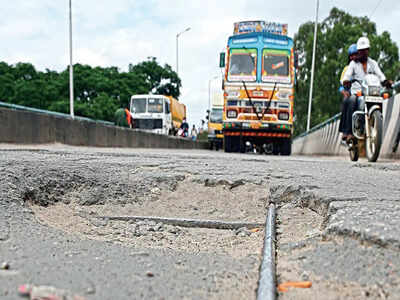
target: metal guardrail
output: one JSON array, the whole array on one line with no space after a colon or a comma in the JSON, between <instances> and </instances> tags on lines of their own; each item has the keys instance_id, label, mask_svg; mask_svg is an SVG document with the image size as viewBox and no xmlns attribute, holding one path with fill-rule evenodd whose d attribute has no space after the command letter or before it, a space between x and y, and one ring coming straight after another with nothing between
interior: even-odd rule
<instances>
[{"instance_id":1,"label":"metal guardrail","mask_svg":"<svg viewBox=\"0 0 400 300\"><path fill-rule=\"evenodd\" d=\"M313 127L308 131L304 132L293 139L294 141L300 138L302 138L332 123L339 119L341 115L341 113L339 113L337 114L323 122Z\"/></svg>"},{"instance_id":2,"label":"metal guardrail","mask_svg":"<svg viewBox=\"0 0 400 300\"><path fill-rule=\"evenodd\" d=\"M315 126L308 131L304 132L301 134L295 137L293 140L304 137L314 132L331 123L339 119L341 115L341 113L339 113L334 116L323 122ZM395 89L400 88L400 81L398 81L394 84L393 88ZM392 97L395 97L397 93L395 92Z\"/></svg>"},{"instance_id":3,"label":"metal guardrail","mask_svg":"<svg viewBox=\"0 0 400 300\"><path fill-rule=\"evenodd\" d=\"M96 120L84 117L76 116L73 118L68 114L51 111L33 108L9 103L3 102L0 101L0 107L10 108L10 109L27 111L32 112L50 115L52 116L64 118L68 119L72 119L82 121L92 122L106 125L117 126L112 122L100 120Z\"/></svg>"}]
</instances>

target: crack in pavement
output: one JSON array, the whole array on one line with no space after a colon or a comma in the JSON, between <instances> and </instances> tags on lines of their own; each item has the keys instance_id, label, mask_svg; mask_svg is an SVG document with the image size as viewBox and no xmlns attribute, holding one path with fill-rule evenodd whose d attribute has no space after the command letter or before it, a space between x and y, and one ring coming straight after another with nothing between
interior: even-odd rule
<instances>
[{"instance_id":1,"label":"crack in pavement","mask_svg":"<svg viewBox=\"0 0 400 300\"><path fill-rule=\"evenodd\" d=\"M388 201L381 199L375 202L382 206L380 210L374 211L368 207L371 203L369 198L364 196L356 197L339 197L325 196L315 192L302 185L277 185L271 187L270 191L271 195L271 201L276 203L281 206L286 204L291 203L300 208L307 208L315 212L324 218L320 228L323 232L323 236L327 237L344 236L363 243L377 245L386 248L400 249L400 243L394 234L389 234L387 229L390 228L396 232L397 226L389 221L398 218L394 211L397 201ZM367 224L364 216L380 212L385 221L381 224L375 225L373 222L366 230ZM357 205L357 218L352 218L348 210L355 207Z\"/></svg>"}]
</instances>

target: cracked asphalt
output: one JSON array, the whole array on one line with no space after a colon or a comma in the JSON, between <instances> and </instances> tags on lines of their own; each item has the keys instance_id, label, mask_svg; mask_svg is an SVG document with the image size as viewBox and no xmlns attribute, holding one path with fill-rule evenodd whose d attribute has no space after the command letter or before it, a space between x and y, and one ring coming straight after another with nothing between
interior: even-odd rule
<instances>
[{"instance_id":1,"label":"cracked asphalt","mask_svg":"<svg viewBox=\"0 0 400 300\"><path fill-rule=\"evenodd\" d=\"M0 149L0 263L9 262L10 270L0 270L0 299L18 299L17 289L20 284L29 283L55 286L84 296L88 299L255 299L264 233L263 228L228 230L189 228L145 222L95 221L98 216L126 216L133 215L252 222L264 222L269 200L278 205L278 281L313 280L313 287L305 291L279 293L281 299L320 299L321 289L328 289L328 299L394 299L399 295L400 259L397 254L400 248L399 179L400 164L396 161L381 161L373 165L362 160L354 164L346 158L261 156L253 154L230 154L206 151L92 148L58 145L22 146L2 144Z\"/></svg>"}]
</instances>

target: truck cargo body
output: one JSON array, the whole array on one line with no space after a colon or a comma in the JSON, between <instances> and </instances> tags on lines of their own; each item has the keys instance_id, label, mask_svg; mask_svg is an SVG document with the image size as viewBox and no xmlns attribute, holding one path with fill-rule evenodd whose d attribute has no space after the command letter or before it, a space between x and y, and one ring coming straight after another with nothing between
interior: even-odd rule
<instances>
[{"instance_id":1,"label":"truck cargo body","mask_svg":"<svg viewBox=\"0 0 400 300\"><path fill-rule=\"evenodd\" d=\"M224 146L226 152L244 152L247 144L255 147L261 151L268 149L275 154L289 155L291 151L291 143L293 131L294 86L295 78L293 40L283 34L276 34L260 30L255 32L251 31L229 37L227 49L227 61L225 67L225 76L223 84L224 90L224 105L223 124Z\"/></svg>"},{"instance_id":2,"label":"truck cargo body","mask_svg":"<svg viewBox=\"0 0 400 300\"><path fill-rule=\"evenodd\" d=\"M186 108L184 104L180 103L175 99L173 97L160 95L135 95L131 97L130 111L132 128L135 129L142 130L159 134L169 135L174 135L177 131L186 115Z\"/></svg>"}]
</instances>

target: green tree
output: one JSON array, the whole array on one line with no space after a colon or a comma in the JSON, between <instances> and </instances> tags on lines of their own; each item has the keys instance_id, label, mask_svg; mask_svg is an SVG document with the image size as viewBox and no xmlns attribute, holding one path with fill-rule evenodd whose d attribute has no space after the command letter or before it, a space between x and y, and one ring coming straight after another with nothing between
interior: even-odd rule
<instances>
[{"instance_id":1,"label":"green tree","mask_svg":"<svg viewBox=\"0 0 400 300\"><path fill-rule=\"evenodd\" d=\"M116 67L92 67L88 65L74 64L74 98L75 115L101 120L113 121L115 111L119 108L129 107L130 97L135 94L147 94L151 93L169 95L178 97L180 93L181 80L168 64L163 67L158 64L155 57L136 65L129 64L129 72L122 72ZM6 101L12 103L43 109L65 113L69 113L69 68L59 73L48 69L44 72L37 71L33 65L28 63L18 63L14 65L9 65L4 62L0 62L0 101Z\"/></svg>"},{"instance_id":2,"label":"green tree","mask_svg":"<svg viewBox=\"0 0 400 300\"><path fill-rule=\"evenodd\" d=\"M317 36L318 41L316 54L311 122L311 126L314 126L339 112L342 97L338 92L340 75L344 67L348 62L347 50L350 45L357 42L359 37L365 35L369 38L371 43L370 56L376 60L387 77L395 80L400 71L399 52L397 45L392 41L388 32L377 35L376 25L366 17L355 17L337 8L333 8L329 16L318 25ZM295 47L299 56L299 69L297 75L296 100L295 113L296 117L295 130L296 135L306 130L309 90L310 84L314 26L314 22L308 22L301 25L298 32L294 37Z\"/></svg>"},{"instance_id":3,"label":"green tree","mask_svg":"<svg viewBox=\"0 0 400 300\"><path fill-rule=\"evenodd\" d=\"M11 102L14 97L15 92L14 79L12 68L12 66L10 66L6 63L4 62L0 62L0 101L7 102Z\"/></svg>"},{"instance_id":4,"label":"green tree","mask_svg":"<svg viewBox=\"0 0 400 300\"><path fill-rule=\"evenodd\" d=\"M171 96L178 98L180 94L181 81L176 72L172 70L171 66L167 64L163 67L158 64L155 57L150 57L149 60L138 64L134 66L130 65L129 70L130 72L143 75L149 92L156 94L161 94Z\"/></svg>"}]
</instances>

